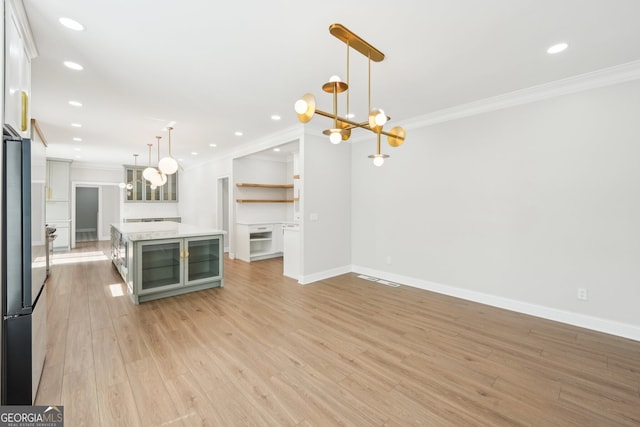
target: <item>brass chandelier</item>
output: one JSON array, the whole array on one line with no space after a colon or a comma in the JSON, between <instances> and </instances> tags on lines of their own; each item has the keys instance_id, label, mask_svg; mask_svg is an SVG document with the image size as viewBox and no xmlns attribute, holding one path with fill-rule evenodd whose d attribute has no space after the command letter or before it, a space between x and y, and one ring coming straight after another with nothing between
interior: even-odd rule
<instances>
[{"instance_id":1,"label":"brass chandelier","mask_svg":"<svg viewBox=\"0 0 640 427\"><path fill-rule=\"evenodd\" d=\"M397 147L403 144L406 134L402 127L394 127L388 131L384 131L383 127L390 118L380 109L371 107L371 61L379 62L384 59L384 54L342 25L336 23L329 26L329 32L347 45L347 82L343 82L338 76L332 76L329 81L322 86L322 90L333 95L333 112L329 113L316 108L316 101L314 96L308 93L295 103L294 107L300 122L305 123L309 122L315 114L327 117L333 120L333 126L323 132L333 144L337 144L344 140L348 140L351 135L351 130L355 128L365 129L374 132L377 136L377 146L376 153L368 156L373 159L374 165L381 166L389 155L381 153L381 135L387 136L388 144L392 147ZM347 113L349 113L349 54L351 47L368 58L368 121L359 123L338 115L338 94L346 91L346 103Z\"/></svg>"}]
</instances>

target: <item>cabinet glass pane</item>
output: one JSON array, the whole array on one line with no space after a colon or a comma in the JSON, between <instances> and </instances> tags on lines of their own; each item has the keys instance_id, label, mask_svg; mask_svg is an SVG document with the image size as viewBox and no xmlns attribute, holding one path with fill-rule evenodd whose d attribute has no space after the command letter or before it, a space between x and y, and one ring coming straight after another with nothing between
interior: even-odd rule
<instances>
[{"instance_id":1,"label":"cabinet glass pane","mask_svg":"<svg viewBox=\"0 0 640 427\"><path fill-rule=\"evenodd\" d=\"M171 175L167 175L167 182L162 188L162 197L164 201L177 201L177 178L178 174L177 172Z\"/></svg>"},{"instance_id":2,"label":"cabinet glass pane","mask_svg":"<svg viewBox=\"0 0 640 427\"><path fill-rule=\"evenodd\" d=\"M218 277L220 273L219 269L220 239L216 239L198 240L188 241L188 276L187 280L191 281L209 278Z\"/></svg>"},{"instance_id":3,"label":"cabinet glass pane","mask_svg":"<svg viewBox=\"0 0 640 427\"><path fill-rule=\"evenodd\" d=\"M160 187L156 187L155 189L151 189L149 182L145 182L145 200L148 201L159 201L160 199Z\"/></svg>"},{"instance_id":4,"label":"cabinet glass pane","mask_svg":"<svg viewBox=\"0 0 640 427\"><path fill-rule=\"evenodd\" d=\"M180 258L180 242L171 242L169 243L145 245L141 247L142 255L142 262L141 267L142 271L141 288L143 290L151 289L180 283L180 271L181 267Z\"/></svg>"},{"instance_id":5,"label":"cabinet glass pane","mask_svg":"<svg viewBox=\"0 0 640 427\"><path fill-rule=\"evenodd\" d=\"M142 174L141 170L131 168L127 168L125 175L125 181L126 185L131 184L132 188L127 188L127 196L126 201L141 201L143 196Z\"/></svg>"}]
</instances>

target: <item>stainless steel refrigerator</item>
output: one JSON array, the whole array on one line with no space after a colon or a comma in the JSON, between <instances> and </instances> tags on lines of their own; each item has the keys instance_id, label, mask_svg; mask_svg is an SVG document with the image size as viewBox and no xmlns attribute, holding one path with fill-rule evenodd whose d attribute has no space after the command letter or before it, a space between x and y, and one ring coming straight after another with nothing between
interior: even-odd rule
<instances>
[{"instance_id":1,"label":"stainless steel refrigerator","mask_svg":"<svg viewBox=\"0 0 640 427\"><path fill-rule=\"evenodd\" d=\"M2 305L1 404L6 405L29 405L33 404L43 367L46 350L46 247L44 239L45 228L43 210L44 182L46 162L46 152L43 145L21 137L9 126L5 125L3 129L2 166L2 245L1 267L2 275Z\"/></svg>"}]
</instances>

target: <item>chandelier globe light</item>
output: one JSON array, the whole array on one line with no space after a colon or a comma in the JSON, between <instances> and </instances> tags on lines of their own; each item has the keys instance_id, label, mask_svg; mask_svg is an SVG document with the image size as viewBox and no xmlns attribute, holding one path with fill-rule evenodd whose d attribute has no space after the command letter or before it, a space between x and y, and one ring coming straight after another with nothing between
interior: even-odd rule
<instances>
[{"instance_id":1,"label":"chandelier globe light","mask_svg":"<svg viewBox=\"0 0 640 427\"><path fill-rule=\"evenodd\" d=\"M151 167L151 148L153 144L149 143L147 144L148 148L148 166L143 171L143 177L148 181L152 182L153 178L157 174L157 170L155 168Z\"/></svg>"},{"instance_id":2,"label":"chandelier globe light","mask_svg":"<svg viewBox=\"0 0 640 427\"><path fill-rule=\"evenodd\" d=\"M337 144L350 138L352 129L357 128L368 130L377 134L377 149L375 154L368 156L373 159L374 165L381 166L389 155L381 153L380 135L387 136L388 144L392 147L398 147L404 143L406 133L404 129L398 126L393 128L388 132L383 130L384 126L390 119L382 109L377 108L371 109L371 61L378 62L384 60L384 54L364 40L339 23L329 26L329 32L347 45L347 81L343 82L339 77L334 75L322 87L323 91L332 94L333 100L333 109L331 113L317 109L315 97L310 92L294 103L294 109L300 122L307 123L317 114L333 120L333 125L330 129L324 130L323 134L327 135L332 144ZM338 94L346 92L346 117L353 117L349 108L349 94L348 90L350 77L349 60L350 49L354 49L368 58L368 96L369 108L368 121L359 123L338 115Z\"/></svg>"},{"instance_id":3,"label":"chandelier globe light","mask_svg":"<svg viewBox=\"0 0 640 427\"><path fill-rule=\"evenodd\" d=\"M171 127L167 127L168 133L168 141L169 155L159 160L158 165L159 170L166 175L171 175L177 172L178 168L178 162L172 157L171 148L171 131L174 129Z\"/></svg>"}]
</instances>

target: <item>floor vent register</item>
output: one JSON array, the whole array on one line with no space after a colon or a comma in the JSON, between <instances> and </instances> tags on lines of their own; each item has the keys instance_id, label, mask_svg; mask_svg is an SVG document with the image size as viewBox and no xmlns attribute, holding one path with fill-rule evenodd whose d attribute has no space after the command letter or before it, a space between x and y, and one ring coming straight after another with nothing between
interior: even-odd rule
<instances>
[{"instance_id":1,"label":"floor vent register","mask_svg":"<svg viewBox=\"0 0 640 427\"><path fill-rule=\"evenodd\" d=\"M401 285L400 284L381 279L374 277L363 275L359 275L356 277L366 280L392 287L398 287Z\"/></svg>"}]
</instances>

